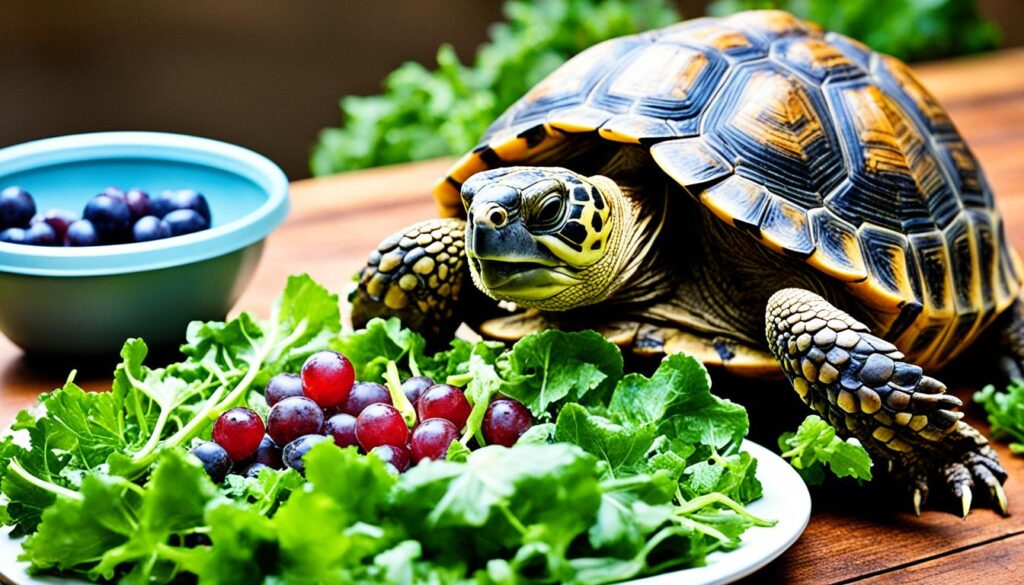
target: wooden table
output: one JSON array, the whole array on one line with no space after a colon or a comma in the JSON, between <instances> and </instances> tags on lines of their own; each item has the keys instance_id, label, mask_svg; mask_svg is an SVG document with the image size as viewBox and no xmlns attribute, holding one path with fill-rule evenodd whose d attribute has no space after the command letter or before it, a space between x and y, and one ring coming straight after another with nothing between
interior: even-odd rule
<instances>
[{"instance_id":1,"label":"wooden table","mask_svg":"<svg viewBox=\"0 0 1024 585\"><path fill-rule=\"evenodd\" d=\"M986 509L975 510L966 521L950 514L928 511L919 518L908 512L910 496L877 486L861 488L840 481L814 492L815 512L801 540L778 560L746 581L750 583L828 583L864 580L872 582L1024 583L1024 460L997 447L1010 476L1006 486L1012 516L1004 519ZM449 162L440 160L351 173L330 178L295 182L291 191L294 210L284 226L267 241L266 253L255 279L237 306L265 315L289 274L307 272L334 291L343 291L369 252L383 236L411 222L432 216L435 210L427 191ZM1024 250L1024 49L957 61L924 65L917 69L926 84L946 106L983 165L994 188L1014 247ZM753 385L715 374L716 390L751 405L753 438L766 444L804 415L793 393L781 386L768 390L763 382ZM38 394L63 382L67 369L40 369L23 359L18 349L0 337L0 426L9 424L17 410L32 404ZM79 380L89 389L109 388L109 378ZM965 399L973 389L963 385L956 390Z\"/></svg>"}]
</instances>

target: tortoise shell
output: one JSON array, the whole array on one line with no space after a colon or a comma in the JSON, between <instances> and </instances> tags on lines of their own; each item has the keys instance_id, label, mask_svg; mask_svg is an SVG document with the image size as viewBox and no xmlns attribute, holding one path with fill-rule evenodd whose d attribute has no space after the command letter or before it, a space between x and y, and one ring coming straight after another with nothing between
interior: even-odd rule
<instances>
[{"instance_id":1,"label":"tortoise shell","mask_svg":"<svg viewBox=\"0 0 1024 585\"><path fill-rule=\"evenodd\" d=\"M655 164L720 219L752 235L776 252L800 258L852 291L884 327L896 328L902 312L914 321L899 338L908 355L929 364L955 355L1019 296L1021 264L1005 240L1003 225L984 174L944 109L900 60L871 51L861 43L779 11L751 11L721 19L704 18L598 44L566 62L510 108L489 128L480 145L455 163L434 191L443 215L461 216L460 185L480 170L515 164L561 165L566 143L575 140L600 140L648 147Z\"/></svg>"}]
</instances>

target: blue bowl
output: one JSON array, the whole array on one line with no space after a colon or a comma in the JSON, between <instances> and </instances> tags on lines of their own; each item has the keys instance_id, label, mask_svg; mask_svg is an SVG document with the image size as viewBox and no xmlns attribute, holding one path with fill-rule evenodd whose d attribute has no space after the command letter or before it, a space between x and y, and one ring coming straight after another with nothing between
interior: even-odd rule
<instances>
[{"instance_id":1,"label":"blue bowl","mask_svg":"<svg viewBox=\"0 0 1024 585\"><path fill-rule=\"evenodd\" d=\"M40 211L61 207L80 213L88 199L109 186L138 187L154 196L167 189L194 189L204 194L211 208L212 227L202 232L152 242L77 248L35 247L0 242L0 331L27 352L69 355L115 354L127 337L142 337L153 348L168 349L182 342L190 320L222 320L249 283L261 256L264 239L283 222L289 208L287 178L269 159L241 147L198 137L148 132L113 132L67 136L30 142L0 150L0 188L17 184L32 194Z\"/></svg>"}]
</instances>

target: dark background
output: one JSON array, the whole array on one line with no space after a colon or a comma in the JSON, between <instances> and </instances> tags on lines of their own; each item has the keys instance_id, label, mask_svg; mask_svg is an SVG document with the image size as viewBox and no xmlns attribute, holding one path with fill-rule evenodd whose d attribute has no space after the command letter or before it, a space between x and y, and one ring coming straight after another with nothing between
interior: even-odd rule
<instances>
[{"instance_id":1,"label":"dark background","mask_svg":"<svg viewBox=\"0 0 1024 585\"><path fill-rule=\"evenodd\" d=\"M343 94L377 94L383 76L407 59L431 64L439 43L452 43L464 61L471 59L476 46L487 38L487 25L501 18L499 0L105 0L3 0L0 15L0 146L48 136L99 130L158 130L201 135L249 146L279 162L292 179L308 177L307 157L320 128L339 123L337 101ZM981 11L1002 28L1005 46L1024 45L1024 0L980 0ZM706 1L685 0L678 3L685 18L703 15Z\"/></svg>"}]
</instances>

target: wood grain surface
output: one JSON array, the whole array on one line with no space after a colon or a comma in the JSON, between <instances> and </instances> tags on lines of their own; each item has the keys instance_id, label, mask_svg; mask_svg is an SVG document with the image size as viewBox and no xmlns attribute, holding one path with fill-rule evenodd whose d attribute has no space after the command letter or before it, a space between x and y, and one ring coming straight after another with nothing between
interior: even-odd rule
<instances>
[{"instance_id":1,"label":"wood grain surface","mask_svg":"<svg viewBox=\"0 0 1024 585\"><path fill-rule=\"evenodd\" d=\"M839 481L813 491L815 510L805 535L787 553L744 583L842 583L863 580L882 583L1024 583L1024 460L997 447L1010 476L1006 485L1011 515L1004 519L987 509L978 509L966 520L939 511L926 511L919 519L909 512L909 495L886 485L857 486ZM450 161L436 160L293 183L292 190L293 211L284 226L269 238L260 268L238 307L264 315L289 274L307 272L334 291L344 291L370 250L386 235L409 223L435 215L435 209L429 195L430 187ZM982 164L993 187L1014 248L1024 250L1024 49L915 67L922 80L944 104ZM0 337L0 424L7 426L18 410L32 404L38 394L62 383L70 366L84 371L79 381L89 389L103 389L109 385L109 370L96 372L89 364L46 364L27 359L7 340ZM754 439L769 445L784 426L804 417L792 392L772 383L749 384L720 376L715 388L751 407ZM957 393L967 400L985 364L966 359L953 366L962 372L948 374ZM977 412L970 413L974 423L980 425ZM975 497L983 505L983 493Z\"/></svg>"}]
</instances>

